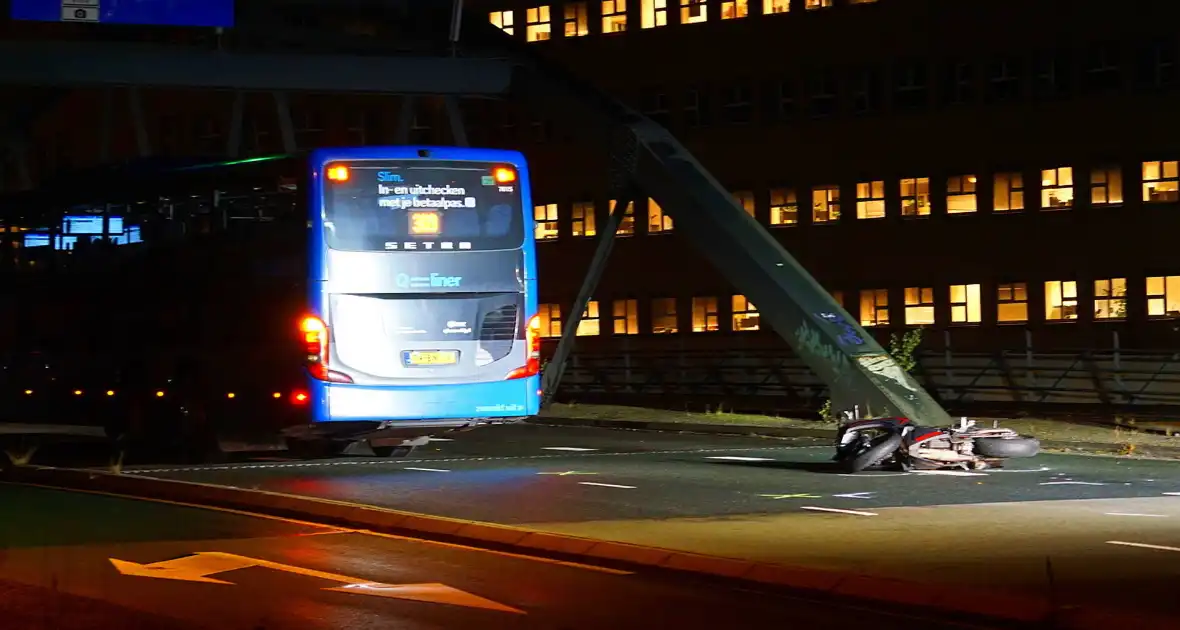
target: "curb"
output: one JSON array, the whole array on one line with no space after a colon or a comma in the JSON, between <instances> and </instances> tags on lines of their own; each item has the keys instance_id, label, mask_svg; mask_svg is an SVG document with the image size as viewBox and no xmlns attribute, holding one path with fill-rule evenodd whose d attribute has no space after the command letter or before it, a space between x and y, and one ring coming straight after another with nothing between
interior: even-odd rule
<instances>
[{"instance_id":1,"label":"curb","mask_svg":"<svg viewBox=\"0 0 1180 630\"><path fill-rule=\"evenodd\" d=\"M569 427L586 427L631 430L690 433L755 437L792 438L807 437L834 440L836 433L835 429L784 427L773 427L750 425L660 422L549 417L540 417L526 422L530 424ZM1040 440L1043 449L1069 450L1108 455L1122 455L1122 445L1106 443L1053 440ZM1152 446L1136 446L1134 451L1137 456L1180 459L1180 447Z\"/></svg>"},{"instance_id":2,"label":"curb","mask_svg":"<svg viewBox=\"0 0 1180 630\"><path fill-rule=\"evenodd\" d=\"M568 426L670 432L680 432L725 435L755 436L785 438L809 437L813 438L834 439L836 431L832 429L812 429L792 427L771 427L754 425L632 421L622 420L592 419L549 417L538 417L527 420L526 424L561 426Z\"/></svg>"},{"instance_id":3,"label":"curb","mask_svg":"<svg viewBox=\"0 0 1180 630\"><path fill-rule=\"evenodd\" d=\"M883 604L922 608L932 613L966 615L1022 624L1051 622L1041 626L1069 630L1106 629L1113 620L1145 630L1175 628L1173 620L1130 617L1101 610L1054 610L1047 598L958 586L930 584L733 559L557 534L517 527L414 513L326 499L214 485L74 469L23 467L2 471L0 481L41 485L66 490L80 490L222 508L302 520L328 525L480 546L489 549L633 568L645 567L744 582L765 587L780 588Z\"/></svg>"}]
</instances>

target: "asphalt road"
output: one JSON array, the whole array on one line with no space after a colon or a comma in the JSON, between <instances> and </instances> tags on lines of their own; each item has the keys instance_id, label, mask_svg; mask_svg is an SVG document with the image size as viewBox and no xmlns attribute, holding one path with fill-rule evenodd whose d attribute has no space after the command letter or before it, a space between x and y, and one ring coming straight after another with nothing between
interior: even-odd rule
<instances>
[{"instance_id":1,"label":"asphalt road","mask_svg":"<svg viewBox=\"0 0 1180 630\"><path fill-rule=\"evenodd\" d=\"M1180 567L1180 463L1046 454L995 471L842 475L830 465L831 445L819 440L779 440L526 425L479 430L430 444L407 459L342 458L314 461L257 461L211 466L138 467L127 473L317 496L421 512L718 555L924 581L1053 593L1063 603L1180 614L1180 603L1170 593Z\"/></svg>"},{"instance_id":2,"label":"asphalt road","mask_svg":"<svg viewBox=\"0 0 1180 630\"><path fill-rule=\"evenodd\" d=\"M511 628L583 629L672 627L701 629L763 627L847 628L856 626L887 629L980 627L850 608L657 574L629 573L397 537L373 535L219 511L0 483L0 627L13 630L138 630L216 628L220 630L281 630Z\"/></svg>"}]
</instances>

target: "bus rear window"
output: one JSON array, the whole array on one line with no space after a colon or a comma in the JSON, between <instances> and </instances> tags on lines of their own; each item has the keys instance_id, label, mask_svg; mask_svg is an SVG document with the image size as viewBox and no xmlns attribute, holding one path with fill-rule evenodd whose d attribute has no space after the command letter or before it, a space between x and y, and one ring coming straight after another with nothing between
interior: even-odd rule
<instances>
[{"instance_id":1,"label":"bus rear window","mask_svg":"<svg viewBox=\"0 0 1180 630\"><path fill-rule=\"evenodd\" d=\"M520 183L502 164L450 161L392 160L388 161L336 161L324 167L324 227L327 246L336 250L359 251L445 251L510 249L522 247L524 238L524 223L521 206Z\"/></svg>"}]
</instances>

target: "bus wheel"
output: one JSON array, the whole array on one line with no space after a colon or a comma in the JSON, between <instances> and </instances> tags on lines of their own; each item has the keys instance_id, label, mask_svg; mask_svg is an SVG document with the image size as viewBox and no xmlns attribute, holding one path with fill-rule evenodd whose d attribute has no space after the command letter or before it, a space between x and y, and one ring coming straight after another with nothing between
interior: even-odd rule
<instances>
[{"instance_id":1,"label":"bus wheel","mask_svg":"<svg viewBox=\"0 0 1180 630\"><path fill-rule=\"evenodd\" d=\"M377 457L390 458L405 458L412 454L416 447L412 446L370 446Z\"/></svg>"}]
</instances>

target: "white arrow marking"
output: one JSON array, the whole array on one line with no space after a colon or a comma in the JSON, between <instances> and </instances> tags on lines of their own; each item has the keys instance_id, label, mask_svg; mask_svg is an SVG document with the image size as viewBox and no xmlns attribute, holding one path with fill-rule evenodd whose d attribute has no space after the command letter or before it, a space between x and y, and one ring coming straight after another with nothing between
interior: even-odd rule
<instances>
[{"instance_id":1,"label":"white arrow marking","mask_svg":"<svg viewBox=\"0 0 1180 630\"><path fill-rule=\"evenodd\" d=\"M404 467L403 470L409 470L431 472L450 472L449 470L441 469L428 468L414 467Z\"/></svg>"},{"instance_id":2,"label":"white arrow marking","mask_svg":"<svg viewBox=\"0 0 1180 630\"><path fill-rule=\"evenodd\" d=\"M842 473L837 476L862 478L871 477L885 477L908 476L914 473L902 472L904 473Z\"/></svg>"},{"instance_id":3,"label":"white arrow marking","mask_svg":"<svg viewBox=\"0 0 1180 630\"><path fill-rule=\"evenodd\" d=\"M580 485L584 485L593 486L614 488L625 489L636 489L636 486L621 485L613 484L590 482L579 482Z\"/></svg>"},{"instance_id":4,"label":"white arrow marking","mask_svg":"<svg viewBox=\"0 0 1180 630\"><path fill-rule=\"evenodd\" d=\"M842 509L808 506L804 506L800 508L806 510L829 512L865 516L876 516L877 513L853 510L846 510Z\"/></svg>"},{"instance_id":5,"label":"white arrow marking","mask_svg":"<svg viewBox=\"0 0 1180 630\"><path fill-rule=\"evenodd\" d=\"M734 456L712 456L705 459L716 460L740 461L747 462L776 461L771 458Z\"/></svg>"},{"instance_id":6,"label":"white arrow marking","mask_svg":"<svg viewBox=\"0 0 1180 630\"><path fill-rule=\"evenodd\" d=\"M593 448L571 447L543 447L542 450L566 451L575 452L586 452L599 450Z\"/></svg>"},{"instance_id":7,"label":"white arrow marking","mask_svg":"<svg viewBox=\"0 0 1180 630\"><path fill-rule=\"evenodd\" d=\"M870 499L875 492L859 492L857 493L850 493L833 495L834 497L856 499Z\"/></svg>"},{"instance_id":8,"label":"white arrow marking","mask_svg":"<svg viewBox=\"0 0 1180 630\"><path fill-rule=\"evenodd\" d=\"M201 552L190 556L146 565L110 558L111 562L120 573L124 575L224 584L233 583L206 577L212 574L252 567L260 567L342 583L345 585L323 589L392 598L482 608L524 614L523 611L438 583L408 584L399 585L378 583L352 577L221 552Z\"/></svg>"},{"instance_id":9,"label":"white arrow marking","mask_svg":"<svg viewBox=\"0 0 1180 630\"><path fill-rule=\"evenodd\" d=\"M1126 546L1133 547L1159 550L1180 552L1180 548L1165 546L1140 543L1117 541L1107 541L1107 544Z\"/></svg>"}]
</instances>

